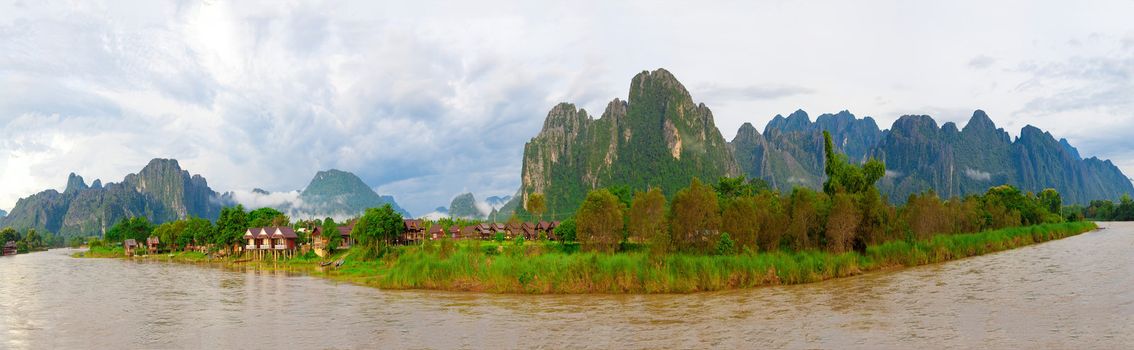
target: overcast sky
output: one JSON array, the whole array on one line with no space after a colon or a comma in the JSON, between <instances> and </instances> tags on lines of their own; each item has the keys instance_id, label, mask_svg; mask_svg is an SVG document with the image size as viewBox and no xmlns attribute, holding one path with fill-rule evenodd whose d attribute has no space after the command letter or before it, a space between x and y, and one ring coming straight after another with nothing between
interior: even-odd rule
<instances>
[{"instance_id":1,"label":"overcast sky","mask_svg":"<svg viewBox=\"0 0 1134 350\"><path fill-rule=\"evenodd\" d=\"M1134 170L1134 1L1047 2L1025 1L874 1L662 2L573 1L564 3L472 1L446 3L418 1L301 2L157 1L36 1L0 3L0 209L10 210L18 199L47 188L63 189L69 172L116 183L154 157L177 158L189 172L202 174L216 191L263 189L278 191L302 189L318 170L333 168L354 172L382 194L391 194L412 213L423 214L467 190L483 196L511 194L518 190L523 144L538 132L549 109L558 101L574 102L597 115L611 98L626 98L631 77L640 71L666 67L712 110L724 137L731 140L740 124L752 121L760 130L771 117L803 108L813 116L846 109L859 116L873 116L884 129L902 114L925 114L963 126L974 109L983 109L1013 136L1028 123L1070 140L1085 155L1112 159L1129 175Z\"/></svg>"}]
</instances>

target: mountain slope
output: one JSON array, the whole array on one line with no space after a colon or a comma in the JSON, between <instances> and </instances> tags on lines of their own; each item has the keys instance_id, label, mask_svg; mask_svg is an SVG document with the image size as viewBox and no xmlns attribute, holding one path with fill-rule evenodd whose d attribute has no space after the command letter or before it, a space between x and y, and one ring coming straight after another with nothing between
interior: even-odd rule
<instances>
[{"instance_id":1,"label":"mountain slope","mask_svg":"<svg viewBox=\"0 0 1134 350\"><path fill-rule=\"evenodd\" d=\"M73 173L69 175L65 189L62 193L51 189L20 199L10 214L0 219L0 226L9 226L20 229L35 228L68 236L100 234L123 218L144 216L157 223L193 216L214 219L219 214L220 206L217 193L208 187L206 180L198 175L192 175L181 169L177 161L170 159L153 159L137 174L128 174L122 182L103 184L97 179L92 186L87 186L82 177Z\"/></svg>"},{"instance_id":2,"label":"mountain slope","mask_svg":"<svg viewBox=\"0 0 1134 350\"><path fill-rule=\"evenodd\" d=\"M1085 203L1094 199L1115 199L1126 193L1134 193L1134 187L1113 163L1095 158L1082 159L1078 151L1065 140L1057 140L1050 134L1031 126L1025 127L1014 142L1005 130L997 127L984 111L977 110L962 130L953 123L938 125L932 117L921 115L902 116L886 131L879 130L871 118L858 119L845 111L811 123L801 110L786 118L776 116L760 135L751 124L743 124L730 144L741 168L750 176L764 179L779 190L789 190L793 185L819 189L823 180L821 132L830 130L839 150L858 163L869 157L876 157L886 162L888 173L878 186L892 201L902 202L911 194L933 189L944 198L984 192L991 186L1008 183L1027 191L1038 192L1045 188L1057 188L1067 203Z\"/></svg>"},{"instance_id":3,"label":"mountain slope","mask_svg":"<svg viewBox=\"0 0 1134 350\"><path fill-rule=\"evenodd\" d=\"M379 195L357 176L352 173L334 169L318 172L303 191L299 195L299 199L305 204L304 211L319 215L342 216L358 216L368 208L378 207L387 204L391 204L393 208L404 216L409 217L409 213L398 205L392 196Z\"/></svg>"},{"instance_id":4,"label":"mountain slope","mask_svg":"<svg viewBox=\"0 0 1134 350\"><path fill-rule=\"evenodd\" d=\"M640 72L632 80L627 102L616 98L609 102L600 119L592 119L586 111L568 103L561 103L550 110L540 133L525 145L520 194L507 207L519 206L532 193L543 193L547 199L548 213L554 217L559 213L573 212L588 190L618 184L638 189L655 186L670 194L685 186L694 176L713 183L721 176L740 173L732 153L714 123L711 111L703 104L696 104L686 89L667 70L659 69L652 72Z\"/></svg>"}]
</instances>

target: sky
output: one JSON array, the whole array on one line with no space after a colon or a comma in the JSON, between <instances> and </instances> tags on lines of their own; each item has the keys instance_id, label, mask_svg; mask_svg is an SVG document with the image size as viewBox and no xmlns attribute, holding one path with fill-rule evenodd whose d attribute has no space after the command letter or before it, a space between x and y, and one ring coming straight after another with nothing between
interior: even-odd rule
<instances>
[{"instance_id":1,"label":"sky","mask_svg":"<svg viewBox=\"0 0 1134 350\"><path fill-rule=\"evenodd\" d=\"M64 189L68 172L116 183L154 158L176 158L187 171L205 176L216 191L292 191L304 188L317 171L333 168L351 172L416 215L428 212L466 191L481 197L513 194L519 188L523 145L539 132L547 112L558 102L572 102L597 116L611 99L627 97L630 79L640 71L664 68L675 74L696 100L709 106L724 137L730 140L744 121L762 128L773 116L802 109L814 116L846 110L875 118L884 129L904 114L926 114L963 127L975 108L984 110L1014 137L1028 123L1070 141L1084 155L1113 160L1127 175L1134 174L1134 20L1134 1L1057 2L1053 1L724 1L720 2L612 1L535 2L531 1L327 1L43 1L0 2L0 209L10 210L18 199L49 188Z\"/></svg>"}]
</instances>

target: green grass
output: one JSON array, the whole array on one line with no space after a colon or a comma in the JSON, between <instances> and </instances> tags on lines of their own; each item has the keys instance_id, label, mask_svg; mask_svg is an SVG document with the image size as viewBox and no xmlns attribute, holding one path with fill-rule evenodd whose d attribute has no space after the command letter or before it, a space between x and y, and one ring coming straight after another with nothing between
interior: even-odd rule
<instances>
[{"instance_id":1,"label":"green grass","mask_svg":"<svg viewBox=\"0 0 1134 350\"><path fill-rule=\"evenodd\" d=\"M970 234L942 235L920 241L896 241L868 247L864 255L855 252L836 254L820 251L783 252L731 255L701 255L673 254L654 259L644 252L609 254L583 253L564 253L556 249L529 244L522 250L491 255L465 244L444 259L435 251L413 247L403 248L398 255L378 262L353 262L330 274L335 278L389 289L432 289L516 293L682 293L744 288L767 285L806 283L855 275L884 268L924 265L994 252L1079 234L1096 228L1092 222L1076 222L1004 229Z\"/></svg>"}]
</instances>

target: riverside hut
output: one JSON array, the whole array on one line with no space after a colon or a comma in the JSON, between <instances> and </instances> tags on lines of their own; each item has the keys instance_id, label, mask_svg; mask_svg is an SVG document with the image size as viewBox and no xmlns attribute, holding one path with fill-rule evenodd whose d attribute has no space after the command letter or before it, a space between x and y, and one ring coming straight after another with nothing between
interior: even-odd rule
<instances>
[{"instance_id":1,"label":"riverside hut","mask_svg":"<svg viewBox=\"0 0 1134 350\"><path fill-rule=\"evenodd\" d=\"M0 255L4 256L15 255L18 253L17 248L17 243L14 241L8 241L4 244L2 252L0 252Z\"/></svg>"},{"instance_id":2,"label":"riverside hut","mask_svg":"<svg viewBox=\"0 0 1134 350\"><path fill-rule=\"evenodd\" d=\"M135 239L126 239L123 244L123 248L126 256L134 256L135 252L139 245Z\"/></svg>"},{"instance_id":3,"label":"riverside hut","mask_svg":"<svg viewBox=\"0 0 1134 350\"><path fill-rule=\"evenodd\" d=\"M156 236L151 236L146 239L146 246L148 254L154 254L158 253L160 245L160 239Z\"/></svg>"}]
</instances>

